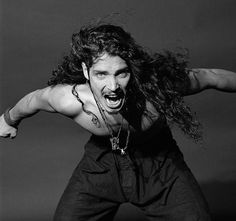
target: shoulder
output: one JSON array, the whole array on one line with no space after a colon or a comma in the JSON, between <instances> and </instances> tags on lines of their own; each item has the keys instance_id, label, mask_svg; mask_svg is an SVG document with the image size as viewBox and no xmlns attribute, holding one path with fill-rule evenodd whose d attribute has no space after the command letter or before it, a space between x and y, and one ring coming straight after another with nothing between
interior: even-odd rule
<instances>
[{"instance_id":1,"label":"shoulder","mask_svg":"<svg viewBox=\"0 0 236 221\"><path fill-rule=\"evenodd\" d=\"M67 116L72 118L75 117L80 114L80 113L82 109L82 104L81 104L73 93L73 85L61 84L59 84L48 88L46 94L47 92L48 99L51 106L59 113ZM80 88L77 84L74 89L75 89L79 97L80 95Z\"/></svg>"}]
</instances>

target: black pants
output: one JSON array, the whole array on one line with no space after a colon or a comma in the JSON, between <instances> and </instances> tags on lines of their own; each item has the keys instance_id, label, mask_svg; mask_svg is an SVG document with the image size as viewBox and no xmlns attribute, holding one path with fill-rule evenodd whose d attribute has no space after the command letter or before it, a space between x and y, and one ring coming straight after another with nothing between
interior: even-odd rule
<instances>
[{"instance_id":1,"label":"black pants","mask_svg":"<svg viewBox=\"0 0 236 221\"><path fill-rule=\"evenodd\" d=\"M138 207L142 210L149 220L188 221L205 221L210 220L209 210L206 202L197 182L184 161L183 156L174 142L166 144L147 144L140 149L134 149L130 148L130 152L123 156L116 152L110 151L109 143L104 142L100 139L93 136L85 147L85 153L83 158L75 170L61 199L58 206L54 217L54 221L83 221L112 220L120 205L125 202L129 202Z\"/></svg>"}]
</instances>

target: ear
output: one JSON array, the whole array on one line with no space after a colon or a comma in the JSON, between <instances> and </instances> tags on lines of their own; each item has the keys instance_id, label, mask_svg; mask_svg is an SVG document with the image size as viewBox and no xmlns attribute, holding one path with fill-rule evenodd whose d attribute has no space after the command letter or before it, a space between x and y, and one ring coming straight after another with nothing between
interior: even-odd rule
<instances>
[{"instance_id":1,"label":"ear","mask_svg":"<svg viewBox=\"0 0 236 221\"><path fill-rule=\"evenodd\" d=\"M84 76L88 81L89 79L88 69L85 63L83 62L82 63L82 67Z\"/></svg>"}]
</instances>

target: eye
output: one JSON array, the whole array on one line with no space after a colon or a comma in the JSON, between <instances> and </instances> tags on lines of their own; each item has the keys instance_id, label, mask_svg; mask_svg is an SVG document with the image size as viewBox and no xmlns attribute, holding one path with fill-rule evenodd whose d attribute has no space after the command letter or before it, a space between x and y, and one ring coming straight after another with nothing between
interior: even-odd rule
<instances>
[{"instance_id":1,"label":"eye","mask_svg":"<svg viewBox=\"0 0 236 221\"><path fill-rule=\"evenodd\" d=\"M95 75L96 77L101 79L105 77L107 75L103 72L97 72Z\"/></svg>"},{"instance_id":2,"label":"eye","mask_svg":"<svg viewBox=\"0 0 236 221\"><path fill-rule=\"evenodd\" d=\"M119 73L119 75L118 76L122 78L126 78L130 73L127 71L126 71Z\"/></svg>"}]
</instances>

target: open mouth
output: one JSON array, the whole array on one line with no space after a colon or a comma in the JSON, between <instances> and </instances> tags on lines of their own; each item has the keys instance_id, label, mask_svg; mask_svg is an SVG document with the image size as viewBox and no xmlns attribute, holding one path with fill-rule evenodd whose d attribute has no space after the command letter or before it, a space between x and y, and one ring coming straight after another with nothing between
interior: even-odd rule
<instances>
[{"instance_id":1,"label":"open mouth","mask_svg":"<svg viewBox=\"0 0 236 221\"><path fill-rule=\"evenodd\" d=\"M122 93L123 94L119 93L121 94L108 94L104 95L105 100L108 107L114 109L120 108L122 106L124 98L124 94Z\"/></svg>"}]
</instances>

